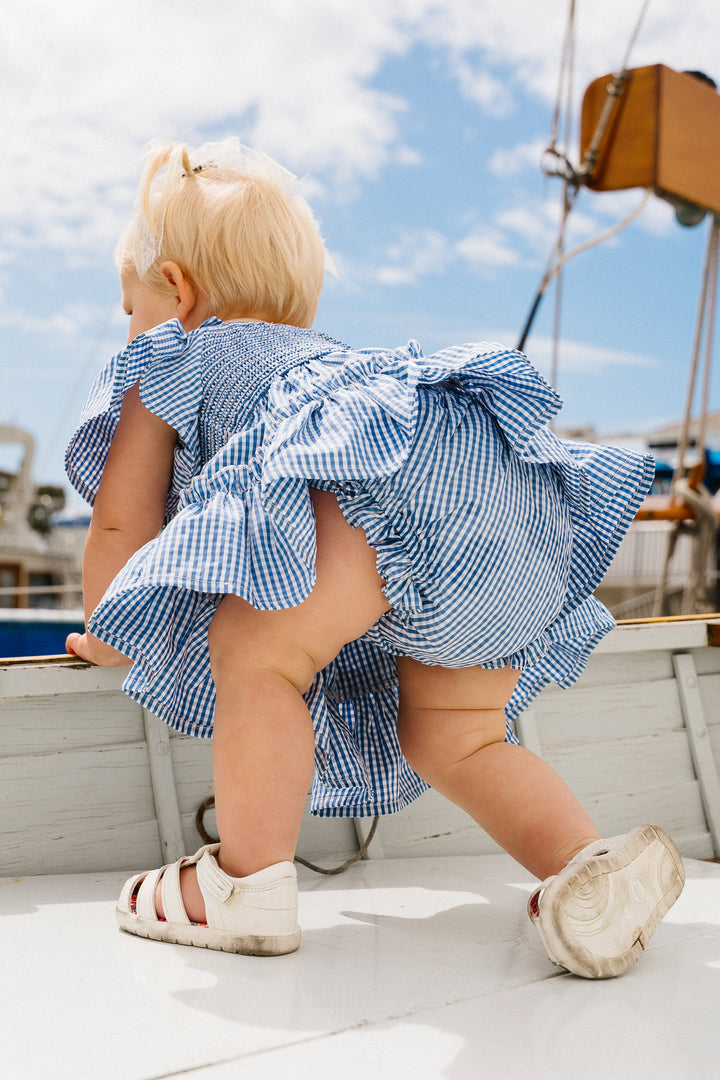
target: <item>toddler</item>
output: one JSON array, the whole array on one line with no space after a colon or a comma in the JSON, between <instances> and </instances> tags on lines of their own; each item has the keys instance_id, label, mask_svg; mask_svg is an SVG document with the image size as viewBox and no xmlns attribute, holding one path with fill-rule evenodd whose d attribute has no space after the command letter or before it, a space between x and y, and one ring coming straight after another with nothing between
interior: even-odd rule
<instances>
[{"instance_id":1,"label":"toddler","mask_svg":"<svg viewBox=\"0 0 720 1080\"><path fill-rule=\"evenodd\" d=\"M561 401L523 356L495 344L466 344L426 357L414 341L405 348L354 350L312 329L326 257L317 224L288 171L232 140L191 151L182 144L156 149L148 159L134 215L118 246L123 302L130 321L127 347L102 369L67 452L68 477L93 508L83 570L87 632L68 636L67 650L100 665L133 664L123 689L178 731L212 739L218 843L174 864L129 879L116 910L121 928L144 937L248 954L286 954L300 945L294 853L309 787L313 813L356 817L397 811L431 785L462 808L541 881L528 906L552 961L586 978L616 976L632 965L683 886L682 862L666 833L654 825L605 841L567 787L545 762L517 744L511 722L550 678L567 687L580 675L589 653L614 622L593 595L653 477L653 461L620 449L559 442L546 426Z\"/></svg>"}]
</instances>

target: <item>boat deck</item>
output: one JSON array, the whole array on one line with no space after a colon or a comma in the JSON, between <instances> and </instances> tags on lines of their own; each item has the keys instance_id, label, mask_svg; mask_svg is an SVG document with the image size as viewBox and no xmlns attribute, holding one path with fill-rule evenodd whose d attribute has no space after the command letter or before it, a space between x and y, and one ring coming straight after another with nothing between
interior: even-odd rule
<instances>
[{"instance_id":1,"label":"boat deck","mask_svg":"<svg viewBox=\"0 0 720 1080\"><path fill-rule=\"evenodd\" d=\"M596 982L581 980L550 965L524 908L534 880L505 854L386 859L359 862L339 877L320 877L300 867L303 944L296 954L263 960L151 942L118 931L113 904L125 874L116 872L7 878L0 885L0 953L3 958L3 1074L10 1080L141 1080L188 1076L195 1080L305 1080L338 1076L350 1080L408 1075L421 1080L467 1080L624 1077L680 1080L717 1075L717 1004L720 999L720 864L688 859L686 890L658 929L642 961L621 979Z\"/></svg>"}]
</instances>

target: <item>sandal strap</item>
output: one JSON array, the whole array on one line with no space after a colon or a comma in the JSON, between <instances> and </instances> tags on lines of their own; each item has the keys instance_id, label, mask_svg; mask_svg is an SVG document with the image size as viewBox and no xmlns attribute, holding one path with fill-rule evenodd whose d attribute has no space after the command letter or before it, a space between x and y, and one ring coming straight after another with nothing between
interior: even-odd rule
<instances>
[{"instance_id":1,"label":"sandal strap","mask_svg":"<svg viewBox=\"0 0 720 1080\"><path fill-rule=\"evenodd\" d=\"M166 867L161 879L161 895L164 914L166 921L190 926L191 922L187 914L182 897L180 882L180 870L188 864L188 859L182 858Z\"/></svg>"},{"instance_id":2,"label":"sandal strap","mask_svg":"<svg viewBox=\"0 0 720 1080\"><path fill-rule=\"evenodd\" d=\"M167 867L163 866L144 875L136 896L136 914L141 918L158 920L155 904L155 891L157 884Z\"/></svg>"},{"instance_id":3,"label":"sandal strap","mask_svg":"<svg viewBox=\"0 0 720 1080\"><path fill-rule=\"evenodd\" d=\"M232 894L235 881L221 869L215 857L215 853L220 847L214 845L205 847L197 865L198 883L204 898L207 900L209 894L216 900L222 903L228 900Z\"/></svg>"}]
</instances>

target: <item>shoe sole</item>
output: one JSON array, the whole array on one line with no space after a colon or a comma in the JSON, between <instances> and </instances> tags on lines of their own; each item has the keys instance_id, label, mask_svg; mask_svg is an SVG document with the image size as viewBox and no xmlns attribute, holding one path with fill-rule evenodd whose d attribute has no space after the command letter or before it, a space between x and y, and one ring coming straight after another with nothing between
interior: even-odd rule
<instances>
[{"instance_id":1,"label":"shoe sole","mask_svg":"<svg viewBox=\"0 0 720 1080\"><path fill-rule=\"evenodd\" d=\"M543 892L539 908L538 924L553 961L580 977L596 979L619 976L634 965L642 954L660 921L680 895L684 884L684 871L682 861L669 836L658 826L644 826L629 833L625 843L617 849L592 856L574 871L559 874Z\"/></svg>"},{"instance_id":2,"label":"shoe sole","mask_svg":"<svg viewBox=\"0 0 720 1080\"><path fill-rule=\"evenodd\" d=\"M149 939L170 943L246 955L261 956L283 955L296 951L300 945L301 933L299 928L293 933L281 935L244 935L231 931L216 930L199 924L184 925L142 918L117 908L116 915L118 925L126 932Z\"/></svg>"}]
</instances>

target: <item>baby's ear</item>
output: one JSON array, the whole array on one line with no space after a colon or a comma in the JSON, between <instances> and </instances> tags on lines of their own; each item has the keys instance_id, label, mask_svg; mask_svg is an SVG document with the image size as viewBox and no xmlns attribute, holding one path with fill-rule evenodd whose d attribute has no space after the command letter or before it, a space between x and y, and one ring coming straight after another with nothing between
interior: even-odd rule
<instances>
[{"instance_id":1,"label":"baby's ear","mask_svg":"<svg viewBox=\"0 0 720 1080\"><path fill-rule=\"evenodd\" d=\"M185 276L179 265L171 261L167 261L160 265L160 270L167 281L176 298L178 307L176 316L182 323L192 311L196 303L196 291L191 280Z\"/></svg>"}]
</instances>

